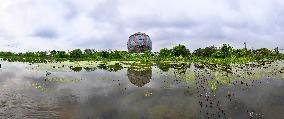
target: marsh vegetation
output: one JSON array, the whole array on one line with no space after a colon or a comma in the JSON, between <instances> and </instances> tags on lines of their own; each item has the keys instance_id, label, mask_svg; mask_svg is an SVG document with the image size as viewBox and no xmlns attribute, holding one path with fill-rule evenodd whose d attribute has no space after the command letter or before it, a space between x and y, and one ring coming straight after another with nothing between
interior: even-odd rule
<instances>
[{"instance_id":1,"label":"marsh vegetation","mask_svg":"<svg viewBox=\"0 0 284 119\"><path fill-rule=\"evenodd\" d=\"M92 49L86 49L83 51L80 49L76 49L69 52L63 51L59 51L51 50L53 51L31 52L20 53L8 52L0 52L0 57L8 61L34 62L40 62L45 63L43 62L58 61L68 61L66 60L73 61L129 61L152 62L177 61L178 62L197 62L218 63L222 64L239 63L243 63L258 60L279 60L284 59L284 55L279 52L278 48L271 50L265 48L255 49L257 50L252 49L248 50L249 49L235 49L231 46L227 44L223 44L222 46L218 48L214 46L210 46L205 48L200 48L195 50L191 52L183 45L178 45L170 49L164 48L157 52L145 51L145 53L139 54L133 53L129 53L126 51L109 50L107 51L96 51Z\"/></svg>"}]
</instances>

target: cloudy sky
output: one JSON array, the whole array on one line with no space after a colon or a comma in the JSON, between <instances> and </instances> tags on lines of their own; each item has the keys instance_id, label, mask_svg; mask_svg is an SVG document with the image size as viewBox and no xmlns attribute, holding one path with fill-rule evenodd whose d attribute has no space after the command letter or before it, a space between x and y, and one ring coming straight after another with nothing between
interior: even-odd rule
<instances>
[{"instance_id":1,"label":"cloudy sky","mask_svg":"<svg viewBox=\"0 0 284 119\"><path fill-rule=\"evenodd\" d=\"M249 48L255 48L264 47L273 48L278 46L284 48L284 0L0 0L0 50L9 51L35 51L39 50L44 51L53 49L60 50L68 50L78 48L93 48L97 50L115 49L120 50L127 50L126 43L129 36L134 33L139 31L144 32L151 37L153 44L153 50L156 51L164 47L170 48L175 45L180 44L184 44L191 50L198 48L212 45L219 46L223 43L228 43L237 48L243 47L243 42L247 42Z\"/></svg>"}]
</instances>

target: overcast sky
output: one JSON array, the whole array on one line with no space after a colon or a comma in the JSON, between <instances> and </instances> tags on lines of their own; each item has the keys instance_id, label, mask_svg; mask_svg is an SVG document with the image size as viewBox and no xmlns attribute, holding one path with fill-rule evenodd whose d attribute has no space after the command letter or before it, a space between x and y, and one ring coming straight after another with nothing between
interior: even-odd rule
<instances>
[{"instance_id":1,"label":"overcast sky","mask_svg":"<svg viewBox=\"0 0 284 119\"><path fill-rule=\"evenodd\" d=\"M97 50L115 49L120 50L127 50L126 43L130 35L140 31L146 33L151 37L153 44L153 50L156 51L164 47L170 48L175 45L180 44L184 44L191 50L201 47L209 46L213 45L218 46L223 43L228 43L237 48L242 48L246 40L248 48L257 48L264 47L273 48L278 46L284 49L284 0L0 0L0 50L9 51L35 51L39 50L44 51L53 49L58 50L69 50L77 48L85 49L86 48L93 48Z\"/></svg>"}]
</instances>

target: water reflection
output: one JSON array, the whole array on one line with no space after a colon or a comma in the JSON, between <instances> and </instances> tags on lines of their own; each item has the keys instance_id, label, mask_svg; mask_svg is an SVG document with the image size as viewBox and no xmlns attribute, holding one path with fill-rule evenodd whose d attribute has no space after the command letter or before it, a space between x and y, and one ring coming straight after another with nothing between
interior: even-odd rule
<instances>
[{"instance_id":1,"label":"water reflection","mask_svg":"<svg viewBox=\"0 0 284 119\"><path fill-rule=\"evenodd\" d=\"M128 78L131 83L139 87L143 87L145 84L149 83L152 77L152 68L150 67L130 67L129 69L128 67L127 74Z\"/></svg>"},{"instance_id":2,"label":"water reflection","mask_svg":"<svg viewBox=\"0 0 284 119\"><path fill-rule=\"evenodd\" d=\"M87 72L91 72L96 70L97 68L84 67L84 68Z\"/></svg>"},{"instance_id":3,"label":"water reflection","mask_svg":"<svg viewBox=\"0 0 284 119\"><path fill-rule=\"evenodd\" d=\"M81 67L72 67L72 66L69 68L75 72L78 72L82 71L83 68ZM86 69L86 68L85 67L85 69Z\"/></svg>"},{"instance_id":4,"label":"water reflection","mask_svg":"<svg viewBox=\"0 0 284 119\"><path fill-rule=\"evenodd\" d=\"M2 67L0 70L0 118L66 118L70 119L101 118L131 119L142 118L163 119L167 118L194 119L198 118L202 119L211 118L215 119L228 118L246 119L253 118L271 118L276 119L284 117L282 110L284 110L283 94L284 86L283 74L284 68L283 62L278 62L262 64L253 63L242 65L225 65L194 63L174 63L146 64L117 62L111 63L92 63L88 62L80 63L70 63L46 64L37 68L37 64L31 65L20 63L1 63Z\"/></svg>"},{"instance_id":5,"label":"water reflection","mask_svg":"<svg viewBox=\"0 0 284 119\"><path fill-rule=\"evenodd\" d=\"M112 64L111 65L107 65L107 63L103 62L105 63L100 63L98 66L99 70L100 69L106 70L111 72L115 72L119 71L123 69L122 64L118 63Z\"/></svg>"},{"instance_id":6,"label":"water reflection","mask_svg":"<svg viewBox=\"0 0 284 119\"><path fill-rule=\"evenodd\" d=\"M161 62L157 63L158 68L162 71L165 72L169 71L170 67L171 68L169 63L165 62Z\"/></svg>"}]
</instances>

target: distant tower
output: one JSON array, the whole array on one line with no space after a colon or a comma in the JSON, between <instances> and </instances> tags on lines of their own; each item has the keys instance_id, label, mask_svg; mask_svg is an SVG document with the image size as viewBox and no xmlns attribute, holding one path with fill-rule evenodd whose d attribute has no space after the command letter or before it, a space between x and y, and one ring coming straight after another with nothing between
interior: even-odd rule
<instances>
[{"instance_id":1,"label":"distant tower","mask_svg":"<svg viewBox=\"0 0 284 119\"><path fill-rule=\"evenodd\" d=\"M274 49L276 54L279 54L279 47L277 47Z\"/></svg>"},{"instance_id":2,"label":"distant tower","mask_svg":"<svg viewBox=\"0 0 284 119\"><path fill-rule=\"evenodd\" d=\"M148 50L150 50L151 52L152 48L152 42L149 36L144 33L139 32L137 33L136 33L130 36L127 43L128 52L133 53L143 53Z\"/></svg>"},{"instance_id":3,"label":"distant tower","mask_svg":"<svg viewBox=\"0 0 284 119\"><path fill-rule=\"evenodd\" d=\"M246 42L244 42L245 47L245 51L246 49L247 51Z\"/></svg>"}]
</instances>

